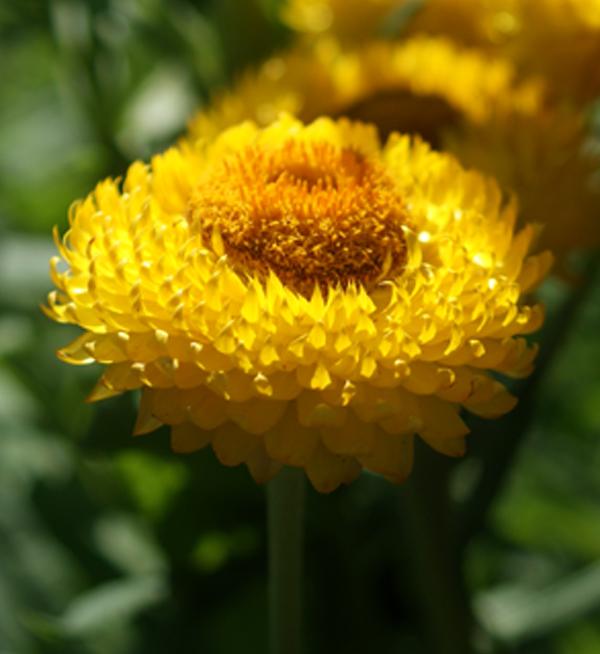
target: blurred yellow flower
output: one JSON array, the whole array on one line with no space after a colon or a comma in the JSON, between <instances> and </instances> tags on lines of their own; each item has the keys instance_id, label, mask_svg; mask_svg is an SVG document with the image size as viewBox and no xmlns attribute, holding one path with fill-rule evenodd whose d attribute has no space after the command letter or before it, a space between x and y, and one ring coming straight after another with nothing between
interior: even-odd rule
<instances>
[{"instance_id":1,"label":"blurred yellow flower","mask_svg":"<svg viewBox=\"0 0 600 654\"><path fill-rule=\"evenodd\" d=\"M402 25L413 35L424 34L445 36L465 45L489 49L512 60L522 75L543 75L548 81L548 88L554 99L570 98L584 103L600 95L600 0L426 0L422 3L411 0L289 0L283 5L282 18L297 32L308 35L332 35L343 42L358 45L377 36L385 22L398 10L414 7L409 20Z\"/></svg>"},{"instance_id":2,"label":"blurred yellow flower","mask_svg":"<svg viewBox=\"0 0 600 654\"><path fill-rule=\"evenodd\" d=\"M526 256L536 229L530 226L514 234L515 206L505 204L494 180L463 170L452 157L435 152L420 140L394 134L383 147L371 125L321 118L307 126L284 115L280 120L262 130L250 121L230 129L211 142L172 149L152 160L151 166L133 163L122 185L110 179L100 183L89 197L72 207L69 232L57 243L61 256L52 260L52 274L57 290L50 293L46 311L55 321L80 325L85 332L58 355L73 365L97 362L107 367L90 400L98 400L133 389L143 390L135 433L142 434L170 424L173 450L186 453L210 445L224 465L246 464L257 481L266 481L284 464L304 468L314 487L325 493L355 478L365 467L399 483L410 473L415 433L440 452L453 456L463 454L466 428L459 415L461 408L491 418L510 410L516 401L488 371L519 377L530 372L535 351L522 336L540 327L542 309L525 304L522 296L541 280L550 265L550 255Z\"/></svg>"},{"instance_id":3,"label":"blurred yellow flower","mask_svg":"<svg viewBox=\"0 0 600 654\"><path fill-rule=\"evenodd\" d=\"M191 121L189 131L190 140L214 137L221 130L248 117L265 126L273 121L281 110L291 112L306 121L320 115L343 116L374 123L384 137L393 130L419 134L434 146L454 152L465 165L479 168L495 176L504 188L516 192L522 207L522 220L542 223L541 246L555 250L562 267L572 249L597 247L600 241L598 221L600 196L591 186L592 173L598 169L598 157L589 157L581 152L587 131L578 113L550 108L543 85L538 78L518 81L514 66L507 60L455 45L446 39L420 36L401 42L373 41L360 48L345 48L329 38L316 39L268 61L256 71L246 73L234 88L218 97Z\"/></svg>"},{"instance_id":4,"label":"blurred yellow flower","mask_svg":"<svg viewBox=\"0 0 600 654\"><path fill-rule=\"evenodd\" d=\"M497 53L512 58L522 75L539 74L547 77L549 90L555 99L570 98L584 102L600 95L600 0L487 0L468 0L458 3L453 0L429 0L410 28L415 32L422 31L448 35L464 43L494 49Z\"/></svg>"},{"instance_id":5,"label":"blurred yellow flower","mask_svg":"<svg viewBox=\"0 0 600 654\"><path fill-rule=\"evenodd\" d=\"M430 37L416 37L403 42L373 41L357 49L341 47L336 41L326 38L299 47L265 62L258 70L247 72L232 89L223 93L192 119L189 128L191 138L212 137L224 128L248 118L265 125L275 120L281 111L297 114L307 121L321 115L344 115L375 122L382 132L395 130L418 132L423 122L427 131L435 130L436 134L426 134L438 141L445 129L463 121L482 123L500 112L538 113L543 101L543 87L536 79L517 84L513 67L505 60L483 56L478 51L459 48L446 39Z\"/></svg>"}]
</instances>

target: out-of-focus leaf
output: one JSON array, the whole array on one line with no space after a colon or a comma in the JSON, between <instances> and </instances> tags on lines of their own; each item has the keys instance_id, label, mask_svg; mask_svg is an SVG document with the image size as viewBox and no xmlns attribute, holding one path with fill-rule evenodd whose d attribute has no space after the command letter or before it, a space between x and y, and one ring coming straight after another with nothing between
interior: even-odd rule
<instances>
[{"instance_id":1,"label":"out-of-focus leaf","mask_svg":"<svg viewBox=\"0 0 600 654\"><path fill-rule=\"evenodd\" d=\"M24 350L31 342L34 334L31 320L25 318L21 316L8 314L0 318L0 357L4 357L8 355L13 355L18 352Z\"/></svg>"},{"instance_id":2,"label":"out-of-focus leaf","mask_svg":"<svg viewBox=\"0 0 600 654\"><path fill-rule=\"evenodd\" d=\"M123 149L133 158L148 158L157 148L157 144L162 146L182 129L198 102L191 90L191 85L185 71L179 66L164 66L157 67L130 99L124 111L118 138Z\"/></svg>"},{"instance_id":3,"label":"out-of-focus leaf","mask_svg":"<svg viewBox=\"0 0 600 654\"><path fill-rule=\"evenodd\" d=\"M592 559L600 558L600 505L577 497L560 499L549 495L536 497L532 492L521 497L518 507L513 505L503 505L497 516L498 525L502 532L526 546L532 546L560 553L569 552L585 559Z\"/></svg>"},{"instance_id":4,"label":"out-of-focus leaf","mask_svg":"<svg viewBox=\"0 0 600 654\"><path fill-rule=\"evenodd\" d=\"M558 638L558 643L557 650L559 654L597 654L600 650L600 627L598 624L580 623L572 628L567 630L566 633Z\"/></svg>"},{"instance_id":5,"label":"out-of-focus leaf","mask_svg":"<svg viewBox=\"0 0 600 654\"><path fill-rule=\"evenodd\" d=\"M99 519L94 526L94 539L100 552L128 575L139 575L163 572L166 566L164 555L152 538L147 528L135 517L125 514L110 514Z\"/></svg>"},{"instance_id":6,"label":"out-of-focus leaf","mask_svg":"<svg viewBox=\"0 0 600 654\"><path fill-rule=\"evenodd\" d=\"M189 2L171 3L168 8L163 4L161 17L163 26L168 26L172 32L174 37L181 45L188 56L188 63L194 71L199 82L205 89L219 85L224 80L224 66L223 53L214 22L210 21Z\"/></svg>"},{"instance_id":7,"label":"out-of-focus leaf","mask_svg":"<svg viewBox=\"0 0 600 654\"><path fill-rule=\"evenodd\" d=\"M74 600L59 620L60 627L67 636L80 636L89 632L109 630L117 623L126 622L133 616L165 599L168 595L168 589L164 579L161 575L143 575L124 578L97 586Z\"/></svg>"},{"instance_id":8,"label":"out-of-focus leaf","mask_svg":"<svg viewBox=\"0 0 600 654\"><path fill-rule=\"evenodd\" d=\"M168 508L172 500L183 488L188 478L188 471L182 463L176 460L165 460L143 451L127 451L119 454L116 463L122 474L130 492L142 511L153 520L159 520Z\"/></svg>"},{"instance_id":9,"label":"out-of-focus leaf","mask_svg":"<svg viewBox=\"0 0 600 654\"><path fill-rule=\"evenodd\" d=\"M4 482L11 480L11 484L27 484L14 490L21 493L37 479L62 479L72 471L72 453L71 448L55 435L40 431L25 421L16 422L13 420L9 422L0 421L0 427L2 431L0 445L0 473ZM2 388L0 384L0 397L2 392Z\"/></svg>"},{"instance_id":10,"label":"out-of-focus leaf","mask_svg":"<svg viewBox=\"0 0 600 654\"><path fill-rule=\"evenodd\" d=\"M53 35L62 49L72 49L77 51L91 46L92 32L92 19L91 4L82 2L70 2L62 0L54 0L51 4L51 14L53 31Z\"/></svg>"},{"instance_id":11,"label":"out-of-focus leaf","mask_svg":"<svg viewBox=\"0 0 600 654\"><path fill-rule=\"evenodd\" d=\"M487 630L500 640L515 643L554 633L571 622L591 612L600 610L600 563L596 563L562 578L543 588L526 588L520 585L481 593L475 598L475 608L480 620Z\"/></svg>"},{"instance_id":12,"label":"out-of-focus leaf","mask_svg":"<svg viewBox=\"0 0 600 654\"><path fill-rule=\"evenodd\" d=\"M38 410L33 398L24 386L6 369L0 366L0 420L5 420L9 419L13 420L24 419L28 421L33 418Z\"/></svg>"},{"instance_id":13,"label":"out-of-focus leaf","mask_svg":"<svg viewBox=\"0 0 600 654\"><path fill-rule=\"evenodd\" d=\"M12 225L31 230L42 229L47 233L54 223L66 223L66 209L72 201L86 192L102 172L102 155L84 118L66 102L55 84L55 52L49 36L32 33L14 42L10 48L0 49L2 64L3 100L0 106L0 219Z\"/></svg>"},{"instance_id":14,"label":"out-of-focus leaf","mask_svg":"<svg viewBox=\"0 0 600 654\"><path fill-rule=\"evenodd\" d=\"M199 540L192 554L193 561L200 570L206 572L214 572L224 566L231 557L247 554L258 549L258 539L255 531L247 528L241 528L228 533L212 531L203 535Z\"/></svg>"},{"instance_id":15,"label":"out-of-focus leaf","mask_svg":"<svg viewBox=\"0 0 600 654\"><path fill-rule=\"evenodd\" d=\"M57 253L51 238L38 236L20 236L12 235L2 239L0 243L0 302L6 306L30 310L45 299L46 294L50 287L49 276L49 259Z\"/></svg>"}]
</instances>

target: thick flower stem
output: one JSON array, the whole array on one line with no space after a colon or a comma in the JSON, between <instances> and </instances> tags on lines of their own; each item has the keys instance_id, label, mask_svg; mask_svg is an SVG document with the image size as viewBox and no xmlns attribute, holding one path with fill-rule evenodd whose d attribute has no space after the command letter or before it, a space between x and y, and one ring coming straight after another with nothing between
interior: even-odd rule
<instances>
[{"instance_id":1,"label":"thick flower stem","mask_svg":"<svg viewBox=\"0 0 600 654\"><path fill-rule=\"evenodd\" d=\"M299 654L303 651L302 640L302 582L303 570L305 479L303 470L295 468L284 468L279 475L268 484L267 490L268 512L269 580L269 624L270 654Z\"/></svg>"},{"instance_id":2,"label":"thick flower stem","mask_svg":"<svg viewBox=\"0 0 600 654\"><path fill-rule=\"evenodd\" d=\"M420 442L417 449L417 460L411 477L400 492L400 505L406 550L404 555L405 575L412 580L420 619L423 651L439 654L468 654L472 651L471 642L472 618L463 578L460 559L457 553L452 511L448 491L448 482L452 461L442 457Z\"/></svg>"}]
</instances>

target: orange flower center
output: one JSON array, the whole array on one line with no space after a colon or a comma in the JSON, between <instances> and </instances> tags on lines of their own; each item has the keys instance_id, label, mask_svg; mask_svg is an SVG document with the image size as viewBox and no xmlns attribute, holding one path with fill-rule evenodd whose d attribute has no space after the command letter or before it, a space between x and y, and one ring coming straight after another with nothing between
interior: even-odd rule
<instances>
[{"instance_id":1,"label":"orange flower center","mask_svg":"<svg viewBox=\"0 0 600 654\"><path fill-rule=\"evenodd\" d=\"M214 231L219 233L226 253L237 267L264 275L272 270L284 284L305 295L310 295L317 284L324 290L333 285L345 287L351 283L371 284L383 278L400 274L406 262L406 242L402 226L406 224L405 210L392 181L378 163L349 147L338 147L326 142L311 143L289 140L281 147L270 149L249 146L237 153L226 157L203 179L190 204L189 219L198 228L206 243L210 243Z\"/></svg>"}]
</instances>

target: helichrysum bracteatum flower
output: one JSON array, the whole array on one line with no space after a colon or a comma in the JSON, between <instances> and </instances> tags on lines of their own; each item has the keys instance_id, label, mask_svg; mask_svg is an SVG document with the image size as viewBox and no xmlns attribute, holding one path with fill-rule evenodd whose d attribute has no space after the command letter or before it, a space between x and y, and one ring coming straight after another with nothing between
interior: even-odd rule
<instances>
[{"instance_id":1,"label":"helichrysum bracteatum flower","mask_svg":"<svg viewBox=\"0 0 600 654\"><path fill-rule=\"evenodd\" d=\"M316 39L268 61L257 70L247 73L232 89L222 94L190 122L190 140L201 138L248 118L267 125L282 111L293 112L305 121L320 115L345 116L374 123L383 136L394 130L419 134L436 147L456 154L464 165L476 167L495 176L504 188L516 193L521 207L521 220L543 224L539 245L556 253L561 270L574 249L597 247L600 243L600 195L591 182L593 172L600 167L598 159L581 152L586 136L585 124L578 112L551 107L545 86L538 78L520 80L511 61L455 45L443 38L418 36L397 42L371 41L358 48L343 47L330 39Z\"/></svg>"},{"instance_id":2,"label":"helichrysum bracteatum flower","mask_svg":"<svg viewBox=\"0 0 600 654\"><path fill-rule=\"evenodd\" d=\"M257 70L251 70L233 87L220 95L190 122L190 137L203 138L247 118L268 125L282 111L298 114L308 120L323 114L343 114L374 122L383 133L416 124L430 132L433 140L440 141L444 131L460 122L480 124L492 119L496 113L539 113L543 100L542 85L536 80L517 83L512 65L506 61L485 56L475 50L463 49L442 38L417 37L402 41L370 41L358 48L347 48L330 39L318 39L308 44L304 43L267 61Z\"/></svg>"},{"instance_id":3,"label":"helichrysum bracteatum flower","mask_svg":"<svg viewBox=\"0 0 600 654\"><path fill-rule=\"evenodd\" d=\"M464 43L487 48L512 59L521 74L540 74L546 78L554 98L586 102L600 95L600 0L492 0L462 0L458 3L453 0L429 0L421 13L417 14L412 30L447 35ZM460 4L460 14L456 11Z\"/></svg>"},{"instance_id":4,"label":"helichrysum bracteatum flower","mask_svg":"<svg viewBox=\"0 0 600 654\"><path fill-rule=\"evenodd\" d=\"M282 19L300 34L309 36L330 35L347 44L359 44L378 35L396 11L409 9L411 5L416 9L403 27L411 34L441 35L467 45L484 48L511 59L522 75L541 74L549 80L549 88L555 98L569 98L583 103L600 95L600 0L426 0L417 7L413 0L287 0L282 6Z\"/></svg>"},{"instance_id":5,"label":"helichrysum bracteatum flower","mask_svg":"<svg viewBox=\"0 0 600 654\"><path fill-rule=\"evenodd\" d=\"M70 230L58 244L61 256L52 263L56 289L49 297L48 314L57 321L80 325L85 332L59 355L73 364L101 363L107 367L91 399L100 399L134 389L142 390L136 433L143 434L163 424L170 425L173 450L186 453L210 445L224 465L246 464L257 481L271 478L283 463L303 468L317 490L330 491L368 468L398 483L411 469L414 435L418 435L432 447L448 455L462 455L467 429L459 414L462 408L485 417L500 416L516 402L490 371L516 377L529 374L536 350L523 337L541 324L543 311L522 298L546 274L550 255L526 255L536 231L531 225L514 234L515 205L505 204L494 180L463 169L453 157L432 151L423 141L395 134L382 147L373 126L323 118L307 126L284 115L265 130L247 121L212 140L176 148L154 158L150 166L133 163L122 184L108 179L72 209Z\"/></svg>"}]
</instances>

